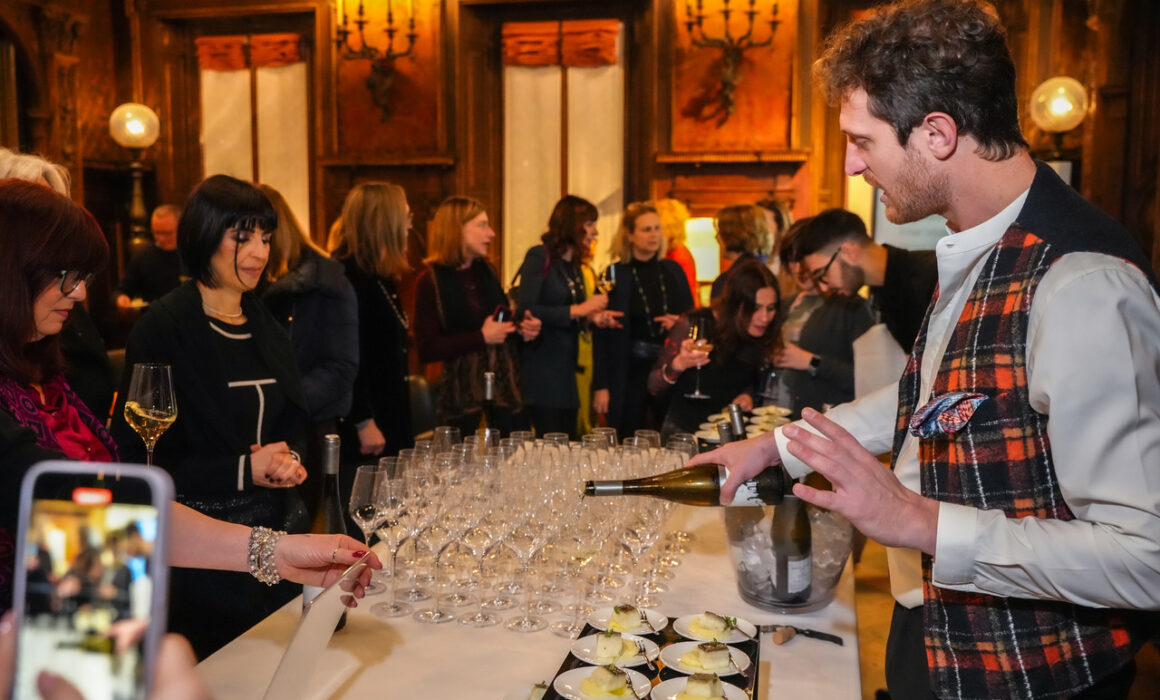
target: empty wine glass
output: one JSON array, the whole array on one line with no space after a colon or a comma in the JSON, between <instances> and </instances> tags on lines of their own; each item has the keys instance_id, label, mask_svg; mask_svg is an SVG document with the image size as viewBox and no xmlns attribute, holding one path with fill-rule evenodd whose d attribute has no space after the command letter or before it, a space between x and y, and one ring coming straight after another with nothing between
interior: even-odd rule
<instances>
[{"instance_id":1,"label":"empty wine glass","mask_svg":"<svg viewBox=\"0 0 1160 700\"><path fill-rule=\"evenodd\" d=\"M152 466L155 442L169 427L176 420L177 412L171 369L168 364L136 363L133 367L124 410L125 421L142 437L147 453L146 464Z\"/></svg>"},{"instance_id":2,"label":"empty wine glass","mask_svg":"<svg viewBox=\"0 0 1160 700\"><path fill-rule=\"evenodd\" d=\"M379 506L382 512L382 518L375 532L381 541L389 548L391 556L391 579L388 601L377 604L370 609L372 613L382 617L396 617L408 614L413 610L409 604L396 600L398 550L411 534L406 520L410 515L407 510L408 504L406 489L408 483L403 477L388 478L386 471L381 471L377 493Z\"/></svg>"},{"instance_id":3,"label":"empty wine glass","mask_svg":"<svg viewBox=\"0 0 1160 700\"><path fill-rule=\"evenodd\" d=\"M432 440L434 452L438 454L442 452L450 451L451 447L458 444L462 441L462 436L459 428L452 426L438 426L434 428Z\"/></svg>"},{"instance_id":4,"label":"empty wine glass","mask_svg":"<svg viewBox=\"0 0 1160 700\"><path fill-rule=\"evenodd\" d=\"M365 541L369 547L371 534L378 527L385 515L382 510L379 500L379 480L383 473L378 465L369 464L357 467L349 502L349 512L352 519L363 533ZM373 576L365 591L370 596L386 591L386 585L378 578Z\"/></svg>"},{"instance_id":5,"label":"empty wine glass","mask_svg":"<svg viewBox=\"0 0 1160 700\"><path fill-rule=\"evenodd\" d=\"M546 628L547 622L542 617L531 615L531 586L528 582L531 576L530 563L533 556L544 543L544 530L540 523L530 519L517 526L507 537L506 544L517 556L522 566L525 583L525 612L522 616L510 619L507 624L507 628L519 632L533 632Z\"/></svg>"}]
</instances>

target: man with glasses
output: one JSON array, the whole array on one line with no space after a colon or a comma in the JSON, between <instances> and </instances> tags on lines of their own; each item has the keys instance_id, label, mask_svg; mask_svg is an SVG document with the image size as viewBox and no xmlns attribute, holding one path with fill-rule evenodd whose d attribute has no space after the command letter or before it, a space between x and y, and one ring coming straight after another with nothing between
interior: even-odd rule
<instances>
[{"instance_id":1,"label":"man with glasses","mask_svg":"<svg viewBox=\"0 0 1160 700\"><path fill-rule=\"evenodd\" d=\"M887 217L898 224L941 213L951 234L936 243L939 285L900 382L822 415L805 410L802 421L695 458L729 466L722 502L730 501L739 483L779 461L794 478L815 470L834 484L831 492L795 484L795 495L848 517L862 532L887 546L895 605L885 667L892 698L1126 698L1133 683L1135 653L1155 632L1160 599L1160 286L1149 260L1128 232L1077 194L1046 165L1033 160L1020 130L1014 66L996 10L980 0L903 0L837 30L814 71L839 110L839 124L847 139L846 171L880 188ZM873 455L890 450L893 469L884 468ZM811 264L820 273L830 249ZM833 266L822 277L837 281Z\"/></svg>"},{"instance_id":2,"label":"man with glasses","mask_svg":"<svg viewBox=\"0 0 1160 700\"><path fill-rule=\"evenodd\" d=\"M904 351L910 351L937 282L937 268L934 250L907 250L877 243L868 236L866 227L861 218L845 209L829 209L812 218L794 237L792 260L800 262L821 293L853 296L865 285L869 286L873 307Z\"/></svg>"}]
</instances>

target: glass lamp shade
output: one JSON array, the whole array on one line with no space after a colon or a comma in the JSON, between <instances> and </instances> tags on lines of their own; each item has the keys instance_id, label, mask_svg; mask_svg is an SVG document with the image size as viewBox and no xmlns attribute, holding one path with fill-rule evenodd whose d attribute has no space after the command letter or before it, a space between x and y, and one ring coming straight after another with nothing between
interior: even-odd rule
<instances>
[{"instance_id":1,"label":"glass lamp shade","mask_svg":"<svg viewBox=\"0 0 1160 700\"><path fill-rule=\"evenodd\" d=\"M109 120L109 128L112 138L121 146L132 149L144 149L150 147L157 141L159 134L159 119L155 112L145 105L134 103L126 103L117 107L112 113Z\"/></svg>"},{"instance_id":2,"label":"glass lamp shade","mask_svg":"<svg viewBox=\"0 0 1160 700\"><path fill-rule=\"evenodd\" d=\"M1030 102L1030 115L1033 122L1043 131L1051 133L1060 133L1072 130L1082 122L1087 112L1087 103L1086 92L1081 83L1071 77L1057 76L1044 81L1033 91Z\"/></svg>"}]
</instances>

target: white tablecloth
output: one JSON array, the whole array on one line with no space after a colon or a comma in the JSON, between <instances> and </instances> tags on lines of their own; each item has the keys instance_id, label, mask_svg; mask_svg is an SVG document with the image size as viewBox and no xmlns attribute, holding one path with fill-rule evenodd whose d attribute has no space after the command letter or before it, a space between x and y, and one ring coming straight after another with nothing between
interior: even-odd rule
<instances>
[{"instance_id":1,"label":"white tablecloth","mask_svg":"<svg viewBox=\"0 0 1160 700\"><path fill-rule=\"evenodd\" d=\"M439 625L420 624L409 617L384 620L368 614L378 596L365 599L350 613L346 627L332 638L301 698L305 700L317 698L454 698L460 700L499 700L525 697L532 683L550 679L568 653L570 641L546 631L522 635L499 626L481 629L464 628L456 622ZM762 638L759 698L807 698L855 700L861 697L861 689L852 567L847 566L832 604L816 612L796 615L775 614L746 604L739 596L728 555L720 509L680 507L673 511L672 526L693 532L692 552L683 556L658 610L671 617L711 610L741 617L756 624L787 623L838 634L846 641L844 647L798 636L782 646L773 645L768 634ZM219 700L261 698L300 616L301 602L295 600L207 659L198 668Z\"/></svg>"}]
</instances>

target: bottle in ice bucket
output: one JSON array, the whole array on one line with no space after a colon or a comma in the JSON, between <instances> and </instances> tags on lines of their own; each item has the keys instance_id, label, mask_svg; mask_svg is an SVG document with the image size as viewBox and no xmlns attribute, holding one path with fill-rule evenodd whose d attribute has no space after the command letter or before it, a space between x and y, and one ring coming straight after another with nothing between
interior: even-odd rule
<instances>
[{"instance_id":1,"label":"bottle in ice bucket","mask_svg":"<svg viewBox=\"0 0 1160 700\"><path fill-rule=\"evenodd\" d=\"M783 603L803 603L810 598L812 579L812 535L810 518L805 502L791 495L786 497L780 505L774 510L770 532L771 549L775 565L771 566L772 596Z\"/></svg>"},{"instance_id":2,"label":"bottle in ice bucket","mask_svg":"<svg viewBox=\"0 0 1160 700\"><path fill-rule=\"evenodd\" d=\"M346 534L345 521L339 493L338 475L340 456L340 437L335 434L328 434L323 437L323 449L322 482L310 534ZM303 601L304 611L307 604L323 591L322 587L303 585ZM336 626L336 630L342 629L347 621L345 611Z\"/></svg>"}]
</instances>

